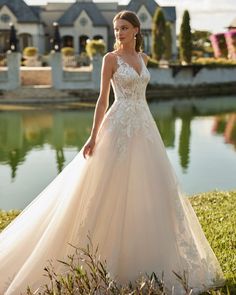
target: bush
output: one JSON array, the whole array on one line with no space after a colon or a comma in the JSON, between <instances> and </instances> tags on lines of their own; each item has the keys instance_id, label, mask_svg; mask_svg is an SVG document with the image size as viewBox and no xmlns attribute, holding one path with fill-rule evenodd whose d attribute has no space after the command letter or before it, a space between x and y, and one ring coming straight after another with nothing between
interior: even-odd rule
<instances>
[{"instance_id":1,"label":"bush","mask_svg":"<svg viewBox=\"0 0 236 295\"><path fill-rule=\"evenodd\" d=\"M98 54L103 55L105 54L106 46L103 40L101 39L99 40L91 40L87 42L86 47L86 51L89 56L92 57Z\"/></svg>"},{"instance_id":2,"label":"bush","mask_svg":"<svg viewBox=\"0 0 236 295\"><path fill-rule=\"evenodd\" d=\"M212 66L236 66L236 60L231 60L224 58L197 58L197 59L193 61L193 64L201 65Z\"/></svg>"},{"instance_id":3,"label":"bush","mask_svg":"<svg viewBox=\"0 0 236 295\"><path fill-rule=\"evenodd\" d=\"M87 53L85 52L81 52L80 55L80 66L89 66L90 64L90 59Z\"/></svg>"},{"instance_id":4,"label":"bush","mask_svg":"<svg viewBox=\"0 0 236 295\"><path fill-rule=\"evenodd\" d=\"M156 60L150 57L148 57L148 61L147 66L151 68L154 68L159 66L159 62Z\"/></svg>"},{"instance_id":5,"label":"bush","mask_svg":"<svg viewBox=\"0 0 236 295\"><path fill-rule=\"evenodd\" d=\"M27 57L29 57L36 56L38 52L37 48L33 47L25 47L23 51L23 55Z\"/></svg>"},{"instance_id":6,"label":"bush","mask_svg":"<svg viewBox=\"0 0 236 295\"><path fill-rule=\"evenodd\" d=\"M70 47L63 47L61 50L61 51L64 56L73 56L74 54L74 48Z\"/></svg>"}]
</instances>

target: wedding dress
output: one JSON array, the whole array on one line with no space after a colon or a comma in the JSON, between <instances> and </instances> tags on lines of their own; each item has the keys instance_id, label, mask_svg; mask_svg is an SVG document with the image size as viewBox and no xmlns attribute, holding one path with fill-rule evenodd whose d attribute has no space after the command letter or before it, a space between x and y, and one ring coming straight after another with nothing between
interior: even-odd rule
<instances>
[{"instance_id":1,"label":"wedding dress","mask_svg":"<svg viewBox=\"0 0 236 295\"><path fill-rule=\"evenodd\" d=\"M140 74L121 57L116 55L118 67L111 81L115 96L114 102L105 115L100 127L94 152L91 157L84 159L81 150L64 169L0 235L0 294L25 294L26 287L30 285L34 291L46 282L43 269L50 259L64 259L72 248L68 243L83 247L88 243L88 231L94 245L98 245L100 257L106 259L109 272L120 283L134 282L142 274L154 272L161 279L163 271L165 284L170 294L173 287L176 295L186 294L174 271L180 275L187 274L189 286L193 289L193 294L198 294L207 288L222 285L224 281L222 270L205 236L188 199L181 191L176 175L170 163L162 140L145 98L146 87L150 79L150 74L141 56L142 68Z\"/></svg>"}]
</instances>

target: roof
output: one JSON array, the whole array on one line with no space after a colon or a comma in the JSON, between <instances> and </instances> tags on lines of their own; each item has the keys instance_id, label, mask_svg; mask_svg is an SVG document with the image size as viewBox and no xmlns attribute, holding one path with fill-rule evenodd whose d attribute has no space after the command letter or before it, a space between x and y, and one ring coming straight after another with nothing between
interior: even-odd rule
<instances>
[{"instance_id":1,"label":"roof","mask_svg":"<svg viewBox=\"0 0 236 295\"><path fill-rule=\"evenodd\" d=\"M156 2L155 0L131 0L127 6L126 7L127 10L132 10L130 11L138 12L138 11L143 4L147 9L151 16L152 15L153 15L155 11L159 6ZM161 6L161 7L163 10L166 20L169 21L174 22L176 19L176 11L175 7L171 6Z\"/></svg>"},{"instance_id":2,"label":"roof","mask_svg":"<svg viewBox=\"0 0 236 295\"><path fill-rule=\"evenodd\" d=\"M43 9L42 7L37 5L38 6L33 5L29 5L30 9L34 12L34 15L35 13L40 20L40 15Z\"/></svg>"},{"instance_id":3,"label":"roof","mask_svg":"<svg viewBox=\"0 0 236 295\"><path fill-rule=\"evenodd\" d=\"M77 17L78 17L83 10L86 11L86 12L91 19L93 23L94 26L108 26L107 22L99 10L96 4L92 2L76 2L71 5L59 19L58 21L59 25L64 26L72 26Z\"/></svg>"},{"instance_id":4,"label":"roof","mask_svg":"<svg viewBox=\"0 0 236 295\"><path fill-rule=\"evenodd\" d=\"M16 17L18 22L25 22L29 23L36 22L38 23L39 22L39 18L37 14L32 10L30 6L29 6L22 0L0 0L0 7L4 6L5 5L9 8Z\"/></svg>"}]
</instances>

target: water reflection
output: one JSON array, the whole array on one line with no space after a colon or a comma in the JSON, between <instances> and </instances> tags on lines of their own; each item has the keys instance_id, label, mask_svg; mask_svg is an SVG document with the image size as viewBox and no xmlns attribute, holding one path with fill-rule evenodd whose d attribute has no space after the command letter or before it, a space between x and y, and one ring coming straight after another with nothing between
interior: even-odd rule
<instances>
[{"instance_id":1,"label":"water reflection","mask_svg":"<svg viewBox=\"0 0 236 295\"><path fill-rule=\"evenodd\" d=\"M63 112L38 112L32 111L30 112L4 112L0 113L0 163L8 164L11 168L11 175L13 179L16 175L17 167L26 160L26 155L33 149L42 149L45 144L50 144L51 149L55 150L55 155L57 163L58 173L63 169L65 161L64 152L64 148L71 147L76 147L78 152L88 136L90 132L92 113L88 111L84 112L75 112L71 111Z\"/></svg>"},{"instance_id":2,"label":"water reflection","mask_svg":"<svg viewBox=\"0 0 236 295\"><path fill-rule=\"evenodd\" d=\"M231 144L233 145L235 150L236 150L236 113L231 113L233 114L229 114L218 116L215 117L214 124L212 129L213 133L220 135L221 135L224 137L225 143Z\"/></svg>"},{"instance_id":3,"label":"water reflection","mask_svg":"<svg viewBox=\"0 0 236 295\"><path fill-rule=\"evenodd\" d=\"M0 208L24 208L66 165L77 153L89 136L93 115L93 109L89 110L68 110L64 111L58 110L0 112ZM235 188L236 180L236 98L219 98L213 99L198 99L150 103L150 108L178 177L185 191L190 194L202 191L207 191L216 188L224 189Z\"/></svg>"},{"instance_id":4,"label":"water reflection","mask_svg":"<svg viewBox=\"0 0 236 295\"><path fill-rule=\"evenodd\" d=\"M51 149L55 151L55 155L58 173L64 168L65 162L64 149L70 147L76 148L78 152L89 135L92 122L93 111L59 111L43 112L27 111L25 112L4 112L0 113L0 163L6 164L11 167L11 178L16 178L17 167L26 160L26 155L33 149L42 149L45 144L49 144ZM150 107L166 148L174 148L176 137L176 119L181 120L181 127L178 141L178 148L179 162L182 168L182 172L186 174L190 159L191 122L198 113L195 108L177 108L169 106L168 113L162 111L161 107L156 110L157 104L151 104ZM212 129L212 134L222 135L227 143L231 144L236 148L236 113L228 114L215 115L214 122Z\"/></svg>"}]
</instances>

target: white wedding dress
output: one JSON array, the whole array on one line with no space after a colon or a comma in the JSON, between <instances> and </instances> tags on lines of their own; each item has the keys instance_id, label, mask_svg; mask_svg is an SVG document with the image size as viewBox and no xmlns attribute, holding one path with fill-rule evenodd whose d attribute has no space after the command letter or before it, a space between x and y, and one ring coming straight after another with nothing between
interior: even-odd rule
<instances>
[{"instance_id":1,"label":"white wedding dress","mask_svg":"<svg viewBox=\"0 0 236 295\"><path fill-rule=\"evenodd\" d=\"M181 275L186 271L189 286L193 288L193 294L198 294L207 288L222 285L224 281L222 270L205 236L187 197L181 191L174 171L170 163L162 140L145 98L146 87L151 76L140 54L142 69L140 74L119 56L117 56L118 68L111 81L115 96L114 102L105 115L98 133L94 154L85 161L81 150L64 169L8 227L0 235L0 294L25 294L28 284L35 290L47 282L43 269L50 259L65 259L71 248L68 243L82 247L88 243L88 231L94 245L97 245L102 259L106 259L109 273L121 283L133 282L142 274L155 272L161 279L163 271L165 284L170 293L173 286L176 295L185 294L182 286L173 271ZM55 263L56 271L60 265Z\"/></svg>"}]
</instances>

